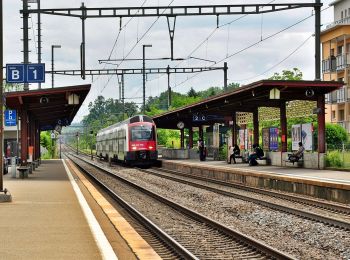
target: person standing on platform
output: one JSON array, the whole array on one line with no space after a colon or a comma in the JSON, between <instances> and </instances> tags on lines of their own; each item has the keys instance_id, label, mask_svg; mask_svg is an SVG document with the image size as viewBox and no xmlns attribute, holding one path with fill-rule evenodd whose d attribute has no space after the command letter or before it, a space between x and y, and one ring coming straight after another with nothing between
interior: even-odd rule
<instances>
[{"instance_id":1,"label":"person standing on platform","mask_svg":"<svg viewBox=\"0 0 350 260\"><path fill-rule=\"evenodd\" d=\"M198 147L199 151L200 161L204 161L205 159L205 154L204 143L202 139L199 139L198 143Z\"/></svg>"},{"instance_id":2,"label":"person standing on platform","mask_svg":"<svg viewBox=\"0 0 350 260\"><path fill-rule=\"evenodd\" d=\"M229 149L230 155L229 163L230 165L233 158L234 164L236 164L235 156L239 156L240 154L240 150L237 144L236 144L232 147L231 145Z\"/></svg>"}]
</instances>

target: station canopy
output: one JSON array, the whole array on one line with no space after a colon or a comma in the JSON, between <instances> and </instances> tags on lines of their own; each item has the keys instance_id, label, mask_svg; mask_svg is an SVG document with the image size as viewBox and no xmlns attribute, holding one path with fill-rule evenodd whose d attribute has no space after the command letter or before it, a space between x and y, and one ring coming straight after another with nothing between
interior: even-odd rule
<instances>
[{"instance_id":1,"label":"station canopy","mask_svg":"<svg viewBox=\"0 0 350 260\"><path fill-rule=\"evenodd\" d=\"M342 87L345 83L334 81L293 81L261 80L238 88L231 91L220 94L190 105L152 117L158 128L173 129L177 129L178 122L184 122L185 127L194 127L202 125L210 125L216 123L226 122L232 119L233 112L247 112L252 113L260 107L274 107L279 108L288 101L300 100L315 101L326 94Z\"/></svg>"},{"instance_id":2,"label":"station canopy","mask_svg":"<svg viewBox=\"0 0 350 260\"><path fill-rule=\"evenodd\" d=\"M7 109L13 109L18 111L27 110L27 113L31 116L31 120L37 120L39 123L39 129L43 131L48 130L53 130L58 125L65 126L70 125L80 107L90 90L91 86L90 84L86 85L82 85L65 87L50 88L33 90L10 92L4 93L6 100L5 102Z\"/></svg>"}]
</instances>

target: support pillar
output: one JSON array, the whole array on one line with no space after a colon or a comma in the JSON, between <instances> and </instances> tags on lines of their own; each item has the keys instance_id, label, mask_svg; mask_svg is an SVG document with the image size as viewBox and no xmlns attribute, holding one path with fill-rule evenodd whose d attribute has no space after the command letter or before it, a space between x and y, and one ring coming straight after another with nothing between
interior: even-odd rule
<instances>
[{"instance_id":1,"label":"support pillar","mask_svg":"<svg viewBox=\"0 0 350 260\"><path fill-rule=\"evenodd\" d=\"M324 95L319 95L317 101L317 108L319 108L322 110L317 114L318 124L318 152L321 153L325 153L325 110L325 99Z\"/></svg>"},{"instance_id":2,"label":"support pillar","mask_svg":"<svg viewBox=\"0 0 350 260\"><path fill-rule=\"evenodd\" d=\"M259 122L258 113L258 109L256 109L253 113L253 125L254 129L253 136L253 140L254 144L258 144L259 142Z\"/></svg>"},{"instance_id":3,"label":"support pillar","mask_svg":"<svg viewBox=\"0 0 350 260\"><path fill-rule=\"evenodd\" d=\"M237 126L236 111L234 111L233 114L232 119L233 123L231 131L232 131L232 146L236 145L237 143Z\"/></svg>"},{"instance_id":4,"label":"support pillar","mask_svg":"<svg viewBox=\"0 0 350 260\"><path fill-rule=\"evenodd\" d=\"M203 125L199 126L199 138L203 140L203 126L201 126Z\"/></svg>"},{"instance_id":5,"label":"support pillar","mask_svg":"<svg viewBox=\"0 0 350 260\"><path fill-rule=\"evenodd\" d=\"M27 164L28 146L28 120L27 111L23 110L20 111L21 115L21 157L22 165L26 165Z\"/></svg>"},{"instance_id":6,"label":"support pillar","mask_svg":"<svg viewBox=\"0 0 350 260\"><path fill-rule=\"evenodd\" d=\"M282 102L280 108L280 116L281 134L282 145L281 148L282 152L287 152L287 125L286 108L286 103L284 102Z\"/></svg>"},{"instance_id":7,"label":"support pillar","mask_svg":"<svg viewBox=\"0 0 350 260\"><path fill-rule=\"evenodd\" d=\"M181 149L184 149L184 128L180 130L180 143Z\"/></svg>"},{"instance_id":8,"label":"support pillar","mask_svg":"<svg viewBox=\"0 0 350 260\"><path fill-rule=\"evenodd\" d=\"M193 148L193 130L191 126L189 129L189 147L190 149Z\"/></svg>"}]
</instances>

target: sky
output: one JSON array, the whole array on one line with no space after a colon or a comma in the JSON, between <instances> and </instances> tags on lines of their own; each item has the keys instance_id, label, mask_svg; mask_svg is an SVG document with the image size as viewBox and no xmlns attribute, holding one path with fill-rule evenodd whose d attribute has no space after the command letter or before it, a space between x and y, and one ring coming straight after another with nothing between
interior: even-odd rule
<instances>
[{"instance_id":1,"label":"sky","mask_svg":"<svg viewBox=\"0 0 350 260\"><path fill-rule=\"evenodd\" d=\"M264 14L220 16L218 29L216 16L203 16L177 17L174 40L174 58L187 58L183 61L157 60L146 60L146 68L182 67L204 67L215 66L222 67L224 62L228 62L228 83L248 84L271 76L276 72L298 68L302 71L305 80L314 80L314 16L312 7ZM145 50L146 58L161 58L170 57L170 42L166 17L122 18L121 26L119 18L109 18L87 19L86 24L86 69L119 68L142 68L142 60L104 63L100 64L99 60L142 58L142 44L153 45ZM55 70L80 69L81 22L79 18L42 15L42 62L46 64L46 70L51 70L51 45L61 45L61 49L55 49ZM19 12L22 8L22 0L3 0L4 44L4 63L23 63L22 44L22 20ZM73 121L79 123L88 112L88 104L101 95L107 98L119 99L118 76L102 76L88 77L84 81L78 76L63 76L55 75L55 87L69 86L83 84L91 84L91 91ZM223 87L223 70L193 74L171 74L170 84L173 91L187 93L192 86L197 92L213 86ZM189 5L187 0L136 0L132 1L122 0L85 0L85 7L168 6ZM142 103L142 75L125 75L125 94L126 102ZM168 89L167 74L153 74L147 76L146 87L146 97L157 96ZM310 3L315 1L285 0L274 1L268 0L245 1L241 0L218 0L214 1L204 0L192 0L190 5L281 3ZM37 63L37 16L32 14L29 20L30 50L30 62ZM79 8L83 1L71 0L41 0L41 8ZM328 24L333 22L333 7L329 7L330 0L324 0L321 17L323 28ZM46 82L42 84L42 88L51 88L51 75L46 74ZM31 84L30 89L38 89L38 84ZM37 4L31 4L30 9L37 9Z\"/></svg>"}]
</instances>

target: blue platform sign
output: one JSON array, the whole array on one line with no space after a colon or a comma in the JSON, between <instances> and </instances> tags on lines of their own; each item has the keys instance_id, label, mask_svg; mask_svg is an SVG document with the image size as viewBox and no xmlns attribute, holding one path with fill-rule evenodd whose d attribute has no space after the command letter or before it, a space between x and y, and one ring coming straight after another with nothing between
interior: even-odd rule
<instances>
[{"instance_id":1,"label":"blue platform sign","mask_svg":"<svg viewBox=\"0 0 350 260\"><path fill-rule=\"evenodd\" d=\"M41 63L43 64L7 64L6 67L6 82L9 83L41 83L45 82L45 64Z\"/></svg>"},{"instance_id":2,"label":"blue platform sign","mask_svg":"<svg viewBox=\"0 0 350 260\"><path fill-rule=\"evenodd\" d=\"M5 126L16 126L17 118L16 114L16 110L5 110Z\"/></svg>"},{"instance_id":3,"label":"blue platform sign","mask_svg":"<svg viewBox=\"0 0 350 260\"><path fill-rule=\"evenodd\" d=\"M30 83L41 83L45 82L45 64L27 64L27 82Z\"/></svg>"},{"instance_id":4,"label":"blue platform sign","mask_svg":"<svg viewBox=\"0 0 350 260\"><path fill-rule=\"evenodd\" d=\"M25 65L23 64L7 64L6 67L6 79L7 83L24 83L25 75Z\"/></svg>"}]
</instances>

